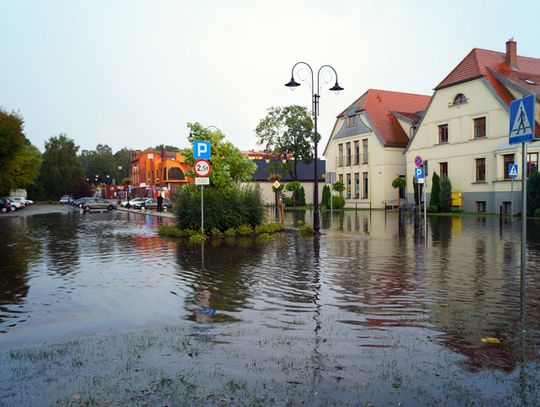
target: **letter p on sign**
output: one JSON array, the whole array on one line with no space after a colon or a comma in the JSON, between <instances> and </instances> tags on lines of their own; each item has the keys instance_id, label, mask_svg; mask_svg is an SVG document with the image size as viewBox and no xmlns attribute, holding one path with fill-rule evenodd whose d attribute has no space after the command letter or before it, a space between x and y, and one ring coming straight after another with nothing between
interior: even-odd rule
<instances>
[{"instance_id":1,"label":"letter p on sign","mask_svg":"<svg viewBox=\"0 0 540 407\"><path fill-rule=\"evenodd\" d=\"M210 159L211 157L211 143L207 141L199 141L195 140L194 143L194 158L197 159Z\"/></svg>"}]
</instances>

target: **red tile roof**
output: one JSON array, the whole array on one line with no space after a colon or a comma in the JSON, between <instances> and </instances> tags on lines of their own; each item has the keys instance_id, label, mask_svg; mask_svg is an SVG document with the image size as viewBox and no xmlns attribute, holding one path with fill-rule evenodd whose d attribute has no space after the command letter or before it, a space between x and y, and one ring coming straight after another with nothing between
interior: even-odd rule
<instances>
[{"instance_id":1,"label":"red tile roof","mask_svg":"<svg viewBox=\"0 0 540 407\"><path fill-rule=\"evenodd\" d=\"M337 118L344 117L345 113L354 105L356 106L356 111L365 111L376 132L386 147L406 147L409 141L408 136L392 114L392 112L399 112L403 115L410 114L415 114L426 109L431 96L372 89L370 89L365 93L351 105L340 114Z\"/></svg>"},{"instance_id":2,"label":"red tile roof","mask_svg":"<svg viewBox=\"0 0 540 407\"><path fill-rule=\"evenodd\" d=\"M497 80L493 74L488 68L492 68L504 76L513 76L518 71L522 76L533 75L540 75L540 59L517 56L517 70L512 69L506 62L506 53L474 48L443 80L435 89L439 89L484 76L504 102L508 105L514 98L505 86L501 82Z\"/></svg>"}]
</instances>

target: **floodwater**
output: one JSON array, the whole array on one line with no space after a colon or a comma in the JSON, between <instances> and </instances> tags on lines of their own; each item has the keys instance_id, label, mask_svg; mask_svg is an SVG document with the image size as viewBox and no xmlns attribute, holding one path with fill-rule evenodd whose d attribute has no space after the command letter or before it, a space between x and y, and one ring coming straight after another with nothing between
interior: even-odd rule
<instances>
[{"instance_id":1,"label":"floodwater","mask_svg":"<svg viewBox=\"0 0 540 407\"><path fill-rule=\"evenodd\" d=\"M524 330L520 320L520 222L478 217L430 217L426 236L412 216L400 219L395 212L349 212L331 217L323 213L323 234L319 239L288 232L263 242L252 238L206 242L203 246L158 237L159 219L145 214L71 212L0 218L0 406L83 405L456 405L539 405L540 356L540 223L529 220L527 250L528 255ZM287 224L310 222L310 212L288 213ZM500 343L485 342L486 338L496 338Z\"/></svg>"}]
</instances>

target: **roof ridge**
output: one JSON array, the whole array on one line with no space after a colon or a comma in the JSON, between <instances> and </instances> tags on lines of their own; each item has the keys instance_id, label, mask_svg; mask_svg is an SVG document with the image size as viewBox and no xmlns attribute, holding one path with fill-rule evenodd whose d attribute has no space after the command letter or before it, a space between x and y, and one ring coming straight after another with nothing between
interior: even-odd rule
<instances>
[{"instance_id":1,"label":"roof ridge","mask_svg":"<svg viewBox=\"0 0 540 407\"><path fill-rule=\"evenodd\" d=\"M377 89L372 89L374 88L370 89L368 91L374 91L390 93L408 95L419 96L426 97L430 97L432 96L422 94L409 92L404 92L391 90Z\"/></svg>"}]
</instances>

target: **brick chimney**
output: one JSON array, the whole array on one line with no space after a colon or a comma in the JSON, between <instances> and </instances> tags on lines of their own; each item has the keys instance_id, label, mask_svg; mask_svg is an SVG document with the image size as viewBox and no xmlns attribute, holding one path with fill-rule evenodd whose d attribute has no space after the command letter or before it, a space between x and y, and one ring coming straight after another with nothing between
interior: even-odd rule
<instances>
[{"instance_id":1,"label":"brick chimney","mask_svg":"<svg viewBox=\"0 0 540 407\"><path fill-rule=\"evenodd\" d=\"M511 68L516 69L517 69L517 45L512 36L506 43L506 59L505 57L506 62Z\"/></svg>"}]
</instances>

